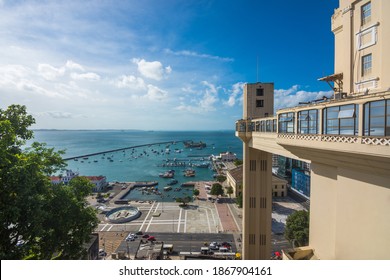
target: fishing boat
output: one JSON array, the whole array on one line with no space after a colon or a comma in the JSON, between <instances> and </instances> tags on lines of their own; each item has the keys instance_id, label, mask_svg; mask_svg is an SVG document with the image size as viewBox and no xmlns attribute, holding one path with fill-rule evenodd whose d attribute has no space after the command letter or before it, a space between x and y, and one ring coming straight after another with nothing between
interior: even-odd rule
<instances>
[{"instance_id":1,"label":"fishing boat","mask_svg":"<svg viewBox=\"0 0 390 280\"><path fill-rule=\"evenodd\" d=\"M186 148L202 148L206 147L206 143L201 142L203 141L197 142L189 141L185 141L183 142Z\"/></svg>"},{"instance_id":2,"label":"fishing boat","mask_svg":"<svg viewBox=\"0 0 390 280\"><path fill-rule=\"evenodd\" d=\"M174 185L178 183L178 180L174 179L172 179L166 184L170 185Z\"/></svg>"},{"instance_id":3,"label":"fishing boat","mask_svg":"<svg viewBox=\"0 0 390 280\"><path fill-rule=\"evenodd\" d=\"M160 172L159 177L164 178L173 178L174 176L174 172L171 171L173 170L169 170L169 171L164 172L166 173L161 173Z\"/></svg>"},{"instance_id":4,"label":"fishing boat","mask_svg":"<svg viewBox=\"0 0 390 280\"><path fill-rule=\"evenodd\" d=\"M187 177L194 177L195 175L195 170L191 169L187 169L186 171L185 169L185 173L184 176Z\"/></svg>"}]
</instances>

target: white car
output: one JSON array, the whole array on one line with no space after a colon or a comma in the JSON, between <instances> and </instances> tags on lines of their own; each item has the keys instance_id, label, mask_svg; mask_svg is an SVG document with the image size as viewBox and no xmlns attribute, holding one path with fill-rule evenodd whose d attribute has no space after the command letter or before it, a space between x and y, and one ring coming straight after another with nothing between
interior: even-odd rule
<instances>
[{"instance_id":1,"label":"white car","mask_svg":"<svg viewBox=\"0 0 390 280\"><path fill-rule=\"evenodd\" d=\"M212 250L218 250L220 246L220 244L216 242L211 242L209 246L209 249Z\"/></svg>"},{"instance_id":2,"label":"white car","mask_svg":"<svg viewBox=\"0 0 390 280\"><path fill-rule=\"evenodd\" d=\"M138 238L136 234L132 233L129 233L125 240L128 241L133 241L137 238Z\"/></svg>"}]
</instances>

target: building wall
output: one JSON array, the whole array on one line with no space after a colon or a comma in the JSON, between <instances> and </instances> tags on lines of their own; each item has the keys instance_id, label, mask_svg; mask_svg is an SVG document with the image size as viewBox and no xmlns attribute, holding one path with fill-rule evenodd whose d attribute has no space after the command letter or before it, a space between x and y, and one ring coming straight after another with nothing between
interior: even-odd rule
<instances>
[{"instance_id":1,"label":"building wall","mask_svg":"<svg viewBox=\"0 0 390 280\"><path fill-rule=\"evenodd\" d=\"M272 177L272 196L275 197L286 197L287 195L287 181L278 177L274 175Z\"/></svg>"},{"instance_id":2,"label":"building wall","mask_svg":"<svg viewBox=\"0 0 390 280\"><path fill-rule=\"evenodd\" d=\"M343 168L312 162L312 189L310 209L310 247L315 249L315 254L321 259L388 259L390 255L389 251L390 245L390 225L388 215L390 211L390 189L388 176L377 176L348 168Z\"/></svg>"},{"instance_id":3,"label":"building wall","mask_svg":"<svg viewBox=\"0 0 390 280\"><path fill-rule=\"evenodd\" d=\"M233 195L232 193L231 197L237 197L242 190L238 187L243 184L241 183L243 182L237 182L232 176L229 171L226 173L227 183L227 184L233 188Z\"/></svg>"},{"instance_id":4,"label":"building wall","mask_svg":"<svg viewBox=\"0 0 390 280\"><path fill-rule=\"evenodd\" d=\"M340 0L340 8L336 9L332 19L332 28L335 38L335 73L343 73L343 91L348 94L363 93L367 88L371 92L378 92L386 90L390 85L390 78L387 74L390 69L390 53L387 51L390 47L390 34L385 30L390 30L390 20L387 15L390 11L390 2L387 0L374 0L376 1L360 0L353 1L347 0ZM370 74L362 76L362 57L368 54L372 54L372 70ZM361 15L361 7L371 1L371 20L362 26Z\"/></svg>"},{"instance_id":5,"label":"building wall","mask_svg":"<svg viewBox=\"0 0 390 280\"><path fill-rule=\"evenodd\" d=\"M271 255L271 228L272 216L271 218L272 208L272 154L251 148L246 144L244 144L244 168L243 207L243 249L242 253L243 259L249 260L269 259Z\"/></svg>"},{"instance_id":6,"label":"building wall","mask_svg":"<svg viewBox=\"0 0 390 280\"><path fill-rule=\"evenodd\" d=\"M243 96L244 94L243 103L244 101L243 119L264 117L268 116L272 116L274 112L274 83L248 83L244 85ZM257 96L256 92L259 88L263 89L263 96ZM257 100L263 100L263 107L257 107L256 104Z\"/></svg>"}]
</instances>

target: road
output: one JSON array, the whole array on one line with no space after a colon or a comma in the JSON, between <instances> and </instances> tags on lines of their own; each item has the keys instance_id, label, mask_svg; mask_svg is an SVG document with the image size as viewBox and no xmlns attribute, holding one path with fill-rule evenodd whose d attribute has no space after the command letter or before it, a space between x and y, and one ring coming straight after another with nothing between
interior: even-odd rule
<instances>
[{"instance_id":1,"label":"road","mask_svg":"<svg viewBox=\"0 0 390 280\"><path fill-rule=\"evenodd\" d=\"M165 244L174 244L174 252L200 252L200 248L203 247L205 242L209 243L214 241L220 243L225 242L229 242L232 246L232 253L237 251L236 245L232 242L234 238L233 234L211 233L195 233L191 234L177 233L160 233L148 232L149 235L155 237L157 241L161 241ZM121 243L116 251L121 251L128 252L134 256L138 247L140 238L139 238L134 241L128 241L130 242L122 241Z\"/></svg>"}]
</instances>

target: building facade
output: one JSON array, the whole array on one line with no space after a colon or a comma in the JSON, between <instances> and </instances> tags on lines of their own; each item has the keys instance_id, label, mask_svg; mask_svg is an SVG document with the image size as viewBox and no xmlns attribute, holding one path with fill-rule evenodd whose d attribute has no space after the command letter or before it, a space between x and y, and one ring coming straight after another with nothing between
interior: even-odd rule
<instances>
[{"instance_id":1,"label":"building facade","mask_svg":"<svg viewBox=\"0 0 390 280\"><path fill-rule=\"evenodd\" d=\"M227 184L233 188L233 193L232 197L238 197L242 192L243 171L243 166L241 165L233 169L229 170L226 172L226 176Z\"/></svg>"},{"instance_id":2,"label":"building facade","mask_svg":"<svg viewBox=\"0 0 390 280\"><path fill-rule=\"evenodd\" d=\"M243 102L244 109L243 114L243 119L252 118L258 118L265 117L273 115L274 101L274 83L259 83L248 83L244 85L243 94L244 95Z\"/></svg>"},{"instance_id":3,"label":"building facade","mask_svg":"<svg viewBox=\"0 0 390 280\"><path fill-rule=\"evenodd\" d=\"M245 112L246 108L244 103L244 120L237 121L236 134L243 142L244 150L244 172L243 259L268 259L270 254L271 180L272 175L271 168L272 153L310 163L310 227L309 246L303 250L311 250L310 258L327 259L390 259L390 220L387 215L390 211L390 38L390 1L384 0L370 1L366 0L354 1L341 0L332 17L332 30L335 36L335 73L319 79L330 84L334 91L334 98L319 100L300 106L278 110L275 117L253 118ZM292 252L285 252L286 259L293 259L305 255L297 253L301 249L297 248Z\"/></svg>"},{"instance_id":4,"label":"building facade","mask_svg":"<svg viewBox=\"0 0 390 280\"><path fill-rule=\"evenodd\" d=\"M86 178L91 182L94 186L92 190L94 192L100 192L104 190L104 189L108 184L105 176L83 176ZM78 172L74 172L71 170L66 170L66 175L60 176L51 176L50 179L52 184L67 184L74 178L80 175L79 174Z\"/></svg>"}]
</instances>

